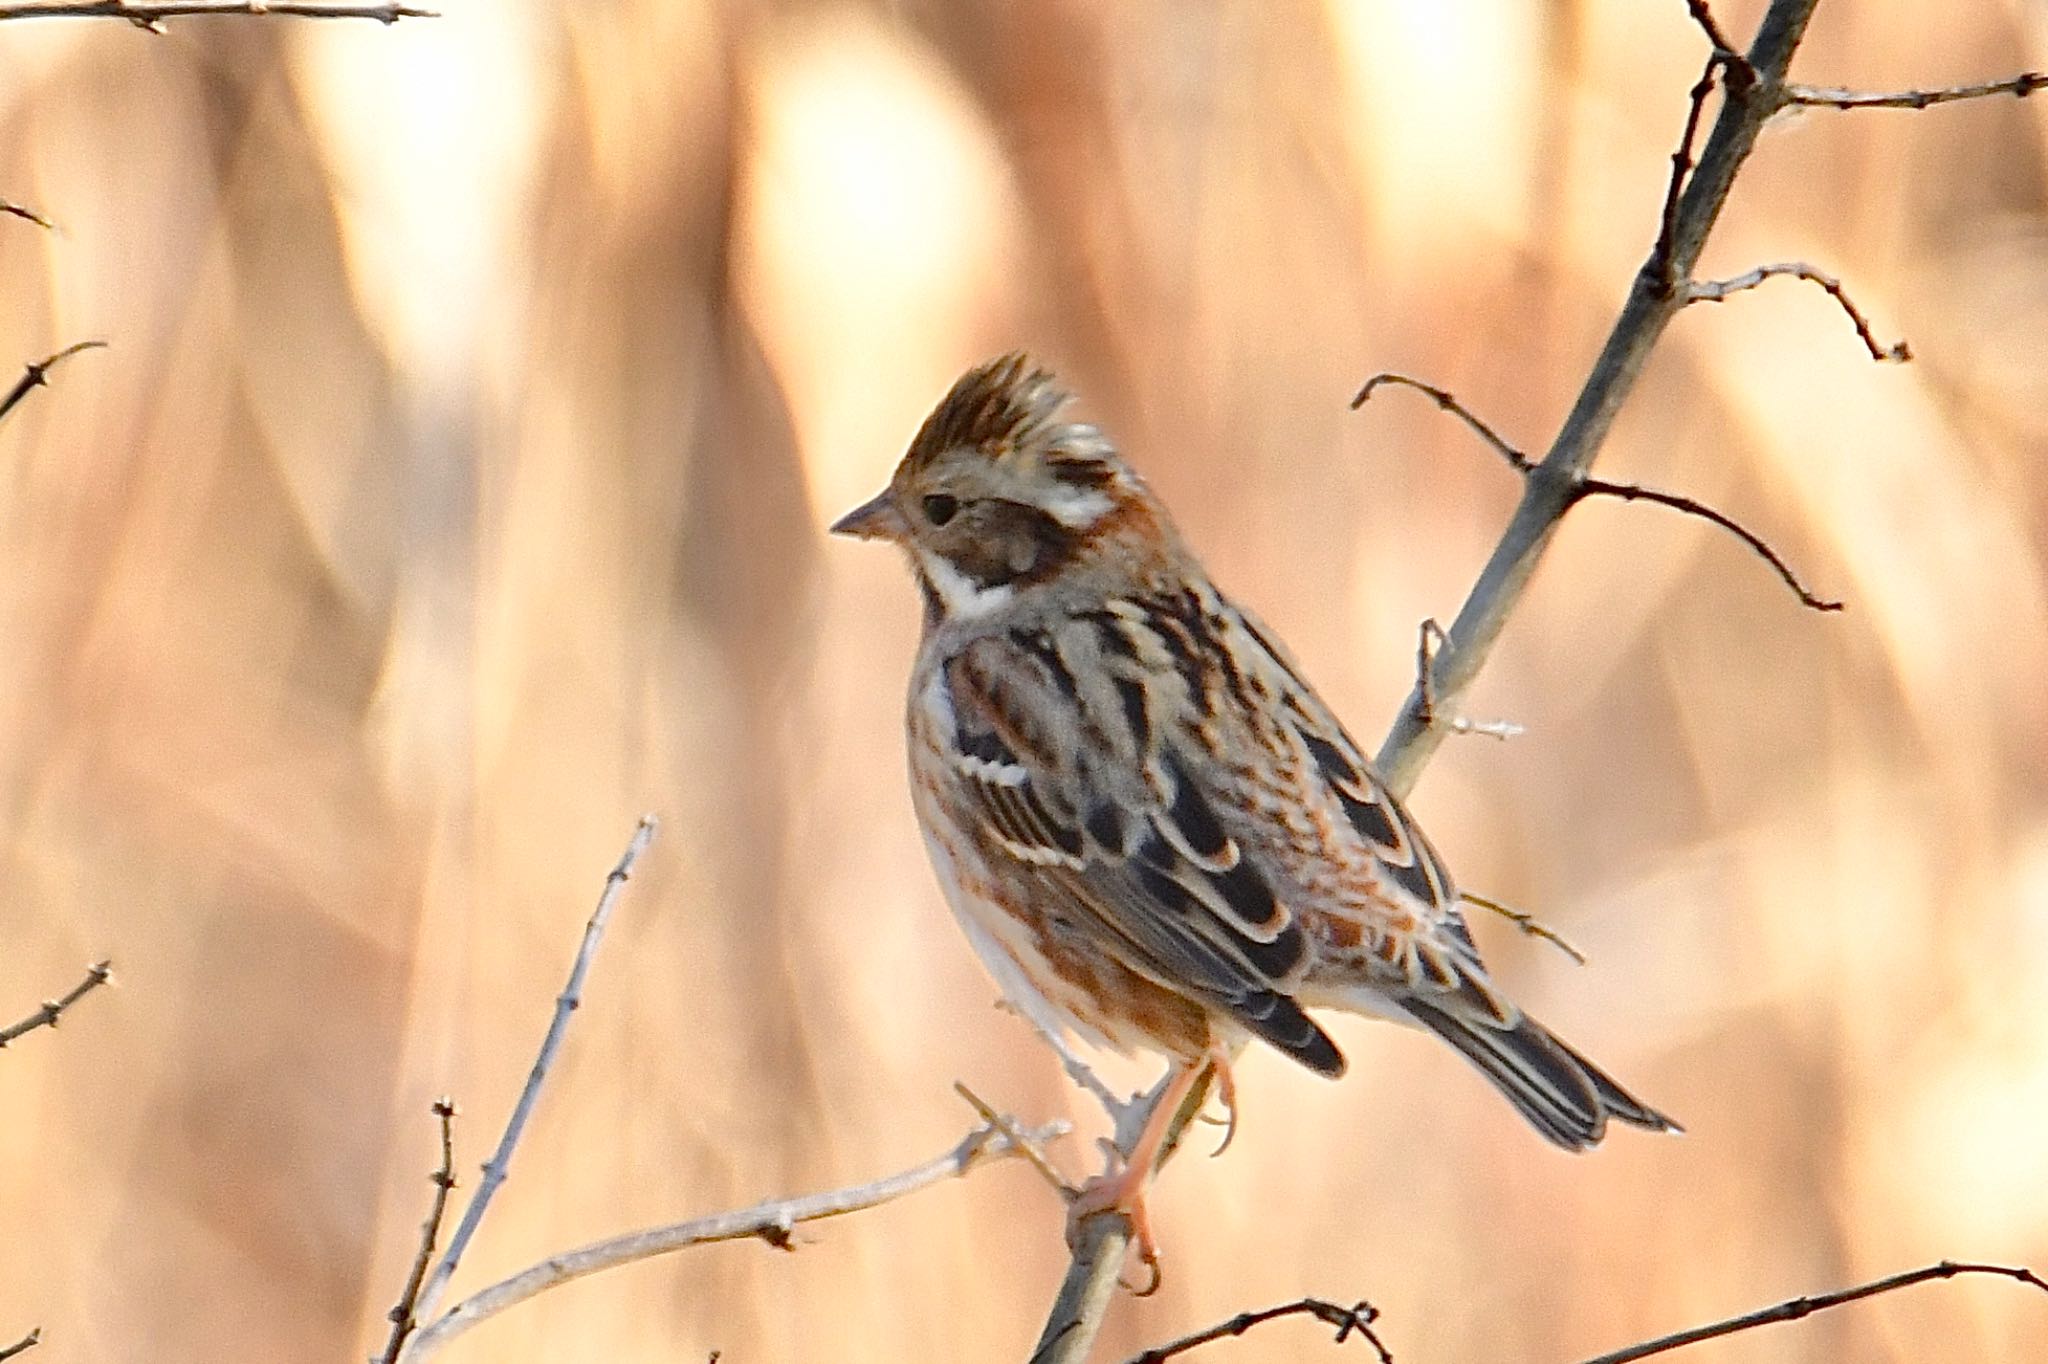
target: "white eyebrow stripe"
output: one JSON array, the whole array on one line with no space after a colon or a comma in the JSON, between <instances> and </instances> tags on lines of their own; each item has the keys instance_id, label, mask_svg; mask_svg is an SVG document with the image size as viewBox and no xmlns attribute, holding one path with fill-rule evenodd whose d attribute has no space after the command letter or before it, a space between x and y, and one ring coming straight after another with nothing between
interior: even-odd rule
<instances>
[{"instance_id":1,"label":"white eyebrow stripe","mask_svg":"<svg viewBox=\"0 0 2048 1364\"><path fill-rule=\"evenodd\" d=\"M1093 523L1111 510L1113 503L1107 494L1095 489L1063 488L1042 502L1044 510L1069 529L1081 529Z\"/></svg>"}]
</instances>

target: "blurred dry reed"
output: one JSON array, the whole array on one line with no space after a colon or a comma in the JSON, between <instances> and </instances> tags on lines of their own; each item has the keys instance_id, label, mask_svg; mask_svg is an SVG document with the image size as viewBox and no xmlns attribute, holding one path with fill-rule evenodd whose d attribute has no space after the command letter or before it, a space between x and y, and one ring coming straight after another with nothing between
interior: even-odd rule
<instances>
[{"instance_id":1,"label":"blurred dry reed","mask_svg":"<svg viewBox=\"0 0 2048 1364\"><path fill-rule=\"evenodd\" d=\"M1021 344L1056 364L1159 488L1221 579L1277 626L1360 734L1378 734L1412 682L1415 622L1452 612L1519 491L1426 402L1345 407L1365 375L1391 368L1442 384L1523 447L1554 427L1641 255L1700 47L1682 5L1582 0L1244 5L457 3L419 24L0 25L0 194L58 225L0 221L0 357L107 339L0 427L0 1007L11 1018L105 953L123 978L0 1069L0 1331L45 1324L38 1360L363 1357L417 1246L428 1100L453 1091L473 1116L508 1112L590 879L641 808L667 827L617 927L512 1181L460 1277L480 1283L618 1229L897 1170L958 1138L957 1076L1012 1111L1097 1120L978 972L930 886L902 787L898 709L917 610L895 564L825 545L820 525L878 484L927 405L964 363ZM1808 614L1720 532L1617 506L1575 516L1467 704L1528 726L1513 744L1452 744L1417 791L1418 812L1473 888L1539 914L1589 951L1583 971L1501 925L1477 927L1520 998L1688 1123L1684 1142L1618 1142L1579 1162L1542 1150L1456 1062L1393 1029L1338 1025L1355 1073L1335 1087L1256 1060L1242 1068L1247 1124L1226 1160L1177 1162L1153 1203L1172 1264L1161 1295L1117 1309L1100 1350L1113 1359L1265 1301L1369 1297L1398 1359L1557 1359L1942 1256L2048 1263L2048 1040L2048 593L2048 110L2013 98L1911 114L1810 109L1769 129L1701 268L1712 277L1795 256L1848 280L1879 335L1910 338L1912 366L1873 367L1821 291L1787 285L1680 318L1621 418L1603 470L1698 496L1761 531L1846 612ZM818 1232L791 1256L743 1242L584 1281L475 1331L448 1359L1014 1359L1065 1262L1055 1197L1014 1162ZM1987 0L1948 7L1824 5L1794 75L1879 90L1991 79L2048 64L2039 11ZM2045 1335L2033 1297L1958 1282L1713 1346L1717 1360L2038 1358ZM1299 1357L1277 1330L1213 1348L1236 1361ZM1721 22L1746 34L1761 5L1729 3Z\"/></svg>"}]
</instances>

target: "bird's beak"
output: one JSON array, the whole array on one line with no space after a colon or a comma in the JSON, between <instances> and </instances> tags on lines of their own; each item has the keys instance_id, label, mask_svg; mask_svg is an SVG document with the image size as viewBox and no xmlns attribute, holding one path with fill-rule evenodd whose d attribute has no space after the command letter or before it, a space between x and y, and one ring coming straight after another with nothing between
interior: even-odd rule
<instances>
[{"instance_id":1,"label":"bird's beak","mask_svg":"<svg viewBox=\"0 0 2048 1364\"><path fill-rule=\"evenodd\" d=\"M845 514L831 525L830 533L864 539L901 540L907 535L909 527L894 501L889 490L885 490L878 495Z\"/></svg>"}]
</instances>

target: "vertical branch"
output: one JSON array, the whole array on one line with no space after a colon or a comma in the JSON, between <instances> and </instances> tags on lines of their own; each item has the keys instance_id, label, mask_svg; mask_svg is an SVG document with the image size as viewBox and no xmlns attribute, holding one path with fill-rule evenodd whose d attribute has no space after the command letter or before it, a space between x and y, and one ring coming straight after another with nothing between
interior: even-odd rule
<instances>
[{"instance_id":1,"label":"vertical branch","mask_svg":"<svg viewBox=\"0 0 2048 1364\"><path fill-rule=\"evenodd\" d=\"M652 814L642 817L623 855L608 876L596 907L588 921L566 985L556 1001L556 1009L533 1066L494 1154L482 1167L482 1179L444 1253L417 1299L414 1316L430 1318L495 1194L505 1179L510 1161L566 1031L569 1018L580 1005L585 978L618 897L639 858L654 837L657 825Z\"/></svg>"},{"instance_id":2,"label":"vertical branch","mask_svg":"<svg viewBox=\"0 0 2048 1364\"><path fill-rule=\"evenodd\" d=\"M1512 612L1655 344L1685 300L1680 284L1690 279L1703 245L1763 125L1785 102L1785 73L1818 0L1773 0L1746 58L1750 79L1724 81L1725 97L1704 150L1678 198L1667 243L1661 240L1636 274L1617 321L1557 438L1531 475L1511 521L1454 622L1432 671L1437 703L1455 713ZM1378 770L1396 795L1406 795L1443 737L1443 729L1427 721L1420 688L1412 691L1377 757Z\"/></svg>"}]
</instances>

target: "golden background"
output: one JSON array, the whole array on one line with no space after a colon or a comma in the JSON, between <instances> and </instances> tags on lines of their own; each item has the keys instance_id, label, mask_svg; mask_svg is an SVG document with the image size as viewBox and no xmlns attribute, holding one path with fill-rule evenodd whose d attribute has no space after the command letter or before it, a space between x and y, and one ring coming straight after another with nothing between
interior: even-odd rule
<instances>
[{"instance_id":1,"label":"golden background","mask_svg":"<svg viewBox=\"0 0 2048 1364\"><path fill-rule=\"evenodd\" d=\"M1033 1121L1071 1112L1087 1129L1057 1154L1078 1175L1100 1119L995 996L936 895L904 793L899 712L918 608L896 556L821 531L882 482L924 412L963 366L1021 344L1056 365L1160 491L1219 579L1278 628L1370 749L1407 693L1418 619L1453 615L1519 491L1496 459L1414 393L1345 408L1367 373L1397 368L1449 387L1524 446L1548 441L1646 249L1702 40L1678 1L939 4L449 3L444 18L381 26L267 20L0 25L0 190L60 227L0 219L0 364L98 336L0 429L0 1023L112 955L118 984L0 1055L0 1340L45 1327L34 1361L350 1360L379 1348L429 1194L435 1094L455 1095L465 1196L526 1072L598 885L643 808L665 823L606 940L556 1072L454 1293L610 1232L888 1173L942 1151L972 1125L954 1078ZM1677 1140L1624 1131L1589 1158L1550 1151L1451 1053L1423 1035L1339 1019L1353 1073L1333 1086L1265 1052L1242 1065L1243 1130L1226 1158L1178 1161L1156 1190L1165 1290L1116 1304L1098 1359L1304 1292L1375 1303L1400 1364L1573 1359L1680 1326L1948 1256L2048 1264L2048 190L2048 102L1789 118L1764 136L1704 262L1718 276L1797 257L1843 275L1883 339L1910 338L1914 365L1874 366L1825 295L1788 280L1676 321L1599 468L1706 498L1766 534L1845 614L1808 613L1732 538L1661 509L1591 503L1572 517L1470 702L1529 733L1451 742L1413 802L1463 882L1539 913L1591 953L1584 970L1489 917L1475 931L1514 994L1690 1130ZM447 1360L1007 1360L1028 1350L1065 1261L1059 1206L1014 1162L796 1238L712 1247L579 1282L479 1328ZM1797 79L1881 88L1983 79L2048 65L2048 11L2013 0L1882 6L1830 0L1794 66ZM1928 1286L1687 1354L1707 1362L2048 1358L2048 1301L2011 1283ZM1234 1361L1367 1357L1296 1321L1200 1355ZM1721 7L1740 36L1761 8Z\"/></svg>"}]
</instances>

